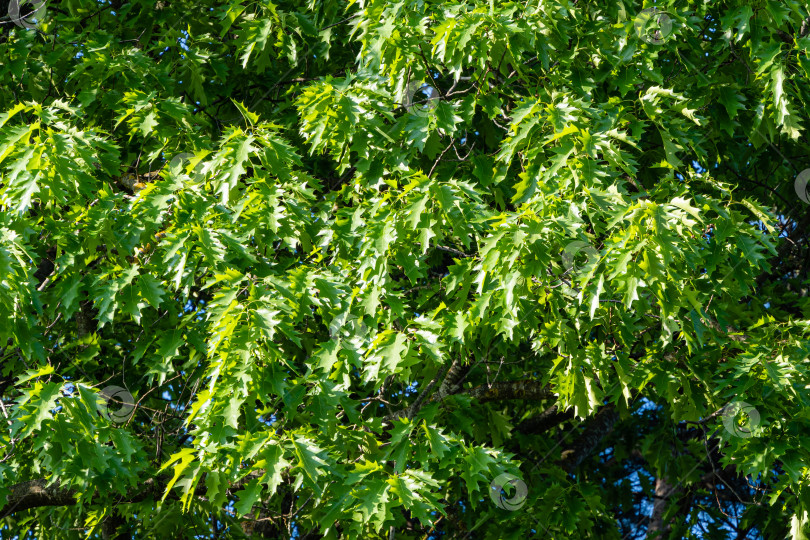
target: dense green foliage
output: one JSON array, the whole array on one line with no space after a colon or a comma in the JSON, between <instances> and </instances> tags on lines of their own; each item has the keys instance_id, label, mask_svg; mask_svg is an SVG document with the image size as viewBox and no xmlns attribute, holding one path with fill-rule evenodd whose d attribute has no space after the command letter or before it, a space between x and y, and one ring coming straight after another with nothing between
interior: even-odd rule
<instances>
[{"instance_id":1,"label":"dense green foliage","mask_svg":"<svg viewBox=\"0 0 810 540\"><path fill-rule=\"evenodd\" d=\"M0 369L0 536L52 538L644 538L806 538L810 525L810 300L810 219L800 172L810 166L807 120L802 117L810 101L810 10L798 0L672 0L650 5L624 1L446 2L433 1L179 2L55 0L27 19L32 6L13 2L0 29Z\"/></svg>"}]
</instances>

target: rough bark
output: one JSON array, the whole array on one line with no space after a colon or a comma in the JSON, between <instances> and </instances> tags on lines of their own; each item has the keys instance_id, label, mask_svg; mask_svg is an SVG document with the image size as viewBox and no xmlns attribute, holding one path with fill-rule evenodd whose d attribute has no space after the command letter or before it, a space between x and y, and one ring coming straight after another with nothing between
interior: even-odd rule
<instances>
[{"instance_id":1,"label":"rough bark","mask_svg":"<svg viewBox=\"0 0 810 540\"><path fill-rule=\"evenodd\" d=\"M113 511L112 515L108 517L102 526L102 540L131 540L131 536L127 530L127 526L125 521L117 511Z\"/></svg>"},{"instance_id":2,"label":"rough bark","mask_svg":"<svg viewBox=\"0 0 810 540\"><path fill-rule=\"evenodd\" d=\"M62 488L58 481L49 487L45 478L37 479L17 484L11 487L11 493L7 496L8 504L0 509L0 518L5 517L13 512L25 510L36 507L49 506L68 506L76 503L75 496L77 492L72 489Z\"/></svg>"},{"instance_id":3,"label":"rough bark","mask_svg":"<svg viewBox=\"0 0 810 540\"><path fill-rule=\"evenodd\" d=\"M670 498L679 490L670 484L665 477L661 476L656 479L652 514L651 516L646 538L649 540L666 538L671 533L671 524L664 522L664 515L669 504Z\"/></svg>"},{"instance_id":4,"label":"rough bark","mask_svg":"<svg viewBox=\"0 0 810 540\"><path fill-rule=\"evenodd\" d=\"M458 360L454 360L451 365L438 391L431 397L431 401L441 401L449 395L458 391L458 385L466 373L465 367L460 364Z\"/></svg>"},{"instance_id":5,"label":"rough bark","mask_svg":"<svg viewBox=\"0 0 810 540\"><path fill-rule=\"evenodd\" d=\"M55 506L71 506L77 503L76 495L80 492L73 488L62 487L59 481L49 486L47 478L38 478L11 486L11 492L7 497L6 504L0 506L0 520L14 513L38 507ZM161 498L171 476L165 475L160 477L147 479L120 499L120 503L133 503L140 502L151 496L156 499ZM229 491L240 489L250 481L263 475L264 471L259 470L251 473L230 485ZM205 482L205 474L195 487L195 495L199 496L204 495L207 489ZM179 498L174 491L169 493L166 499L175 500Z\"/></svg>"},{"instance_id":6,"label":"rough bark","mask_svg":"<svg viewBox=\"0 0 810 540\"><path fill-rule=\"evenodd\" d=\"M514 381L507 381L497 382L490 385L483 385L467 390L461 391L459 382L465 374L464 370L454 361L447 373L440 387L427 402L441 402L447 397L454 394L466 394L482 403L491 401L512 400L540 400L550 398L554 396L549 386L544 386L540 381L530 379ZM410 406L395 412L383 418L383 423L389 423L398 418L404 417L413 418L426 401L427 395L436 382L435 378Z\"/></svg>"},{"instance_id":7,"label":"rough bark","mask_svg":"<svg viewBox=\"0 0 810 540\"><path fill-rule=\"evenodd\" d=\"M572 419L574 415L572 411L567 411L561 412L557 405L553 405L538 415L531 417L521 422L516 428L517 431L524 434L530 434L534 435L541 434L567 420Z\"/></svg>"},{"instance_id":8,"label":"rough bark","mask_svg":"<svg viewBox=\"0 0 810 540\"><path fill-rule=\"evenodd\" d=\"M482 385L463 392L480 402L496 401L517 399L518 400L541 400L553 397L554 395L549 386L545 386L538 380L526 379L528 380L508 381L496 382L489 385Z\"/></svg>"},{"instance_id":9,"label":"rough bark","mask_svg":"<svg viewBox=\"0 0 810 540\"><path fill-rule=\"evenodd\" d=\"M562 452L561 457L558 463L565 471L571 473L589 456L602 440L606 436L611 432L619 416L615 409L612 405L608 405L601 408L597 414L587 422L586 426L583 432L576 440L573 445Z\"/></svg>"}]
</instances>

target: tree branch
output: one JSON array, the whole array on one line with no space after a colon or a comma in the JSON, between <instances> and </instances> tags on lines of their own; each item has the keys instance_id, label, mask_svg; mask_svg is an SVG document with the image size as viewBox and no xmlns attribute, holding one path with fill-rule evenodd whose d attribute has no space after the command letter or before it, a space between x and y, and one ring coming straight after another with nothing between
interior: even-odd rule
<instances>
[{"instance_id":1,"label":"tree branch","mask_svg":"<svg viewBox=\"0 0 810 540\"><path fill-rule=\"evenodd\" d=\"M442 402L447 396L456 392L461 388L458 385L459 381L463 378L467 371L461 366L458 360L454 360L451 365L438 391L431 398L430 402Z\"/></svg>"},{"instance_id":2,"label":"tree branch","mask_svg":"<svg viewBox=\"0 0 810 540\"><path fill-rule=\"evenodd\" d=\"M524 434L530 434L534 435L541 434L567 420L573 418L573 411L568 411L560 412L558 406L555 404L538 415L529 418L521 422L516 428L517 431Z\"/></svg>"},{"instance_id":3,"label":"tree branch","mask_svg":"<svg viewBox=\"0 0 810 540\"><path fill-rule=\"evenodd\" d=\"M670 497L679 491L678 486L674 487L663 477L657 477L655 484L655 494L653 502L653 508L647 532L646 538L650 540L658 538L665 538L671 531L671 525L664 522L664 518L665 512L668 506Z\"/></svg>"},{"instance_id":4,"label":"tree branch","mask_svg":"<svg viewBox=\"0 0 810 540\"><path fill-rule=\"evenodd\" d=\"M482 385L469 389L460 392L460 387L467 370L455 359L447 372L439 389L433 394L428 402L441 402L447 397L454 394L466 394L482 403L491 401L512 400L542 400L555 396L549 386L545 386L538 380L527 379L525 380L496 382L488 385ZM421 408L429 392L436 383L439 377L432 380L414 402L410 406L383 417L383 423L389 423L398 418L402 417L413 418Z\"/></svg>"},{"instance_id":5,"label":"tree branch","mask_svg":"<svg viewBox=\"0 0 810 540\"><path fill-rule=\"evenodd\" d=\"M482 402L518 399L519 400L544 400L555 396L549 385L543 385L541 381L532 379L496 382L489 385L482 385L462 392Z\"/></svg>"},{"instance_id":6,"label":"tree branch","mask_svg":"<svg viewBox=\"0 0 810 540\"><path fill-rule=\"evenodd\" d=\"M619 416L613 405L608 405L601 408L599 412L588 422L583 432L571 447L563 451L559 463L560 466L569 473L574 471L592 452L596 448L603 438L611 432Z\"/></svg>"},{"instance_id":7,"label":"tree branch","mask_svg":"<svg viewBox=\"0 0 810 540\"><path fill-rule=\"evenodd\" d=\"M40 478L20 483L10 487L11 492L7 497L6 505L0 506L0 520L14 513L34 508L49 506L71 506L77 504L76 496L80 490L76 488L62 487L59 480L48 486L49 480L45 478ZM165 474L164 476L147 479L135 489L122 497L121 503L133 503L140 502L151 496L157 499L161 497L171 477ZM251 480L262 476L264 471L258 470L250 473L243 478L230 484L229 491L240 489ZM204 474L195 488L195 496L201 496L207 492ZM169 492L167 499L175 500L179 498L174 492Z\"/></svg>"},{"instance_id":8,"label":"tree branch","mask_svg":"<svg viewBox=\"0 0 810 540\"><path fill-rule=\"evenodd\" d=\"M4 518L11 513L44 506L67 506L76 504L75 496L78 490L66 488L62 488L59 481L49 486L46 478L40 478L11 486L11 492L7 497L8 502L0 511L0 518Z\"/></svg>"}]
</instances>

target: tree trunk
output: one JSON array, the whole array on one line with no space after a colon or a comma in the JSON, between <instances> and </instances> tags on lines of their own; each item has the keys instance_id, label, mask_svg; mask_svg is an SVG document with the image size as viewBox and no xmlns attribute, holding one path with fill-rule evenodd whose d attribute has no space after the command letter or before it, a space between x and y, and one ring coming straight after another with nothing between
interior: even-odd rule
<instances>
[{"instance_id":1,"label":"tree trunk","mask_svg":"<svg viewBox=\"0 0 810 540\"><path fill-rule=\"evenodd\" d=\"M673 487L663 476L656 479L655 488L655 497L653 503L653 509L647 533L646 540L661 539L666 538L671 531L671 524L665 524L664 516L669 503L670 497L677 492L677 488Z\"/></svg>"}]
</instances>

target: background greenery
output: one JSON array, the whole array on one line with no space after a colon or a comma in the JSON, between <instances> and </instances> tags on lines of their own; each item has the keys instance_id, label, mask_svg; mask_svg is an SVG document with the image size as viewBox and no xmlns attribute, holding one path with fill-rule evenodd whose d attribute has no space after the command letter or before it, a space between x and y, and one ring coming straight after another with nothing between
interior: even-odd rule
<instances>
[{"instance_id":1,"label":"background greenery","mask_svg":"<svg viewBox=\"0 0 810 540\"><path fill-rule=\"evenodd\" d=\"M0 379L0 536L8 538L615 538L807 538L810 504L810 384L808 207L800 173L810 166L805 114L810 96L810 11L798 0L625 1L439 2L429 0L268 2L54 0L35 16L0 23Z\"/></svg>"}]
</instances>

